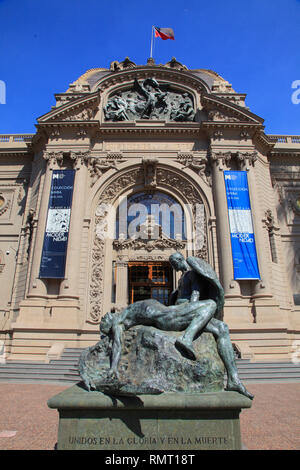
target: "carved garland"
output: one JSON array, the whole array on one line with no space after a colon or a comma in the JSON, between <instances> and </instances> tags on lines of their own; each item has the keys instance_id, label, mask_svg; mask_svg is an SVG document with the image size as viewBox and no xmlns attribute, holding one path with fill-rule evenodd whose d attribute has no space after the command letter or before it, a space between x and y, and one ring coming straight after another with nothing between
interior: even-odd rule
<instances>
[{"instance_id":1,"label":"carved garland","mask_svg":"<svg viewBox=\"0 0 300 470\"><path fill-rule=\"evenodd\" d=\"M107 229L106 217L108 213L108 205L112 203L118 195L131 186L144 183L144 174L143 169L139 167L119 176L107 186L101 196L100 205L96 211L94 229L94 237L92 251L92 258L91 277L88 296L90 308L88 314L87 322L98 323L103 313L103 301L105 288L103 275L104 269L104 261L105 233ZM157 170L157 184L173 189L175 186L181 194L188 195L188 202L193 206L194 224L194 229L197 229L196 211L195 204L203 204L200 196L192 184L172 171L161 168ZM195 250L195 256L200 256L207 260L208 256L207 249L207 238L206 233L203 233L203 243L201 249ZM205 213L202 226L206 227L205 218ZM107 208L104 207L107 203Z\"/></svg>"}]
</instances>

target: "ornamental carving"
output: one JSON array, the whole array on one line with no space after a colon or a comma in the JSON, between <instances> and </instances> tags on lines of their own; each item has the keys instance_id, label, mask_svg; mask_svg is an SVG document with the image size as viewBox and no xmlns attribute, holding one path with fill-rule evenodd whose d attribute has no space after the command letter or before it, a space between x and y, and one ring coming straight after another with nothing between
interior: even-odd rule
<instances>
[{"instance_id":1,"label":"ornamental carving","mask_svg":"<svg viewBox=\"0 0 300 470\"><path fill-rule=\"evenodd\" d=\"M217 110L212 110L208 112L208 120L212 121L229 122L236 122L241 121L237 118L235 118L231 116L226 115Z\"/></svg>"},{"instance_id":2,"label":"ornamental carving","mask_svg":"<svg viewBox=\"0 0 300 470\"><path fill-rule=\"evenodd\" d=\"M94 103L88 107L87 103L84 103L79 106L75 106L70 109L62 110L56 113L51 119L51 121L88 121L93 120L97 112L97 108Z\"/></svg>"},{"instance_id":3,"label":"ornamental carving","mask_svg":"<svg viewBox=\"0 0 300 470\"><path fill-rule=\"evenodd\" d=\"M254 166L254 163L257 161L258 155L257 151L251 152L237 152L235 153L230 151L224 152L218 152L210 151L210 156L211 160L215 162L219 165L221 169L229 163L232 158L235 158L240 168L249 167L250 165Z\"/></svg>"},{"instance_id":4,"label":"ornamental carving","mask_svg":"<svg viewBox=\"0 0 300 470\"><path fill-rule=\"evenodd\" d=\"M203 180L206 183L211 186L211 172L209 166L208 158L204 155L195 155L192 153L178 153L177 157L177 161L183 165L183 169L186 168L190 168L196 172Z\"/></svg>"},{"instance_id":5,"label":"ornamental carving","mask_svg":"<svg viewBox=\"0 0 300 470\"><path fill-rule=\"evenodd\" d=\"M134 68L136 67L136 64L129 59L129 57L127 57L123 60L125 61L120 62L116 60L116 61L111 62L110 67L110 71L119 71Z\"/></svg>"},{"instance_id":6,"label":"ornamental carving","mask_svg":"<svg viewBox=\"0 0 300 470\"><path fill-rule=\"evenodd\" d=\"M89 169L90 173L91 181L90 185L93 186L98 179L107 171L112 168L118 170L118 164L119 164L127 160L123 158L122 153L110 153L103 157L92 157L89 161L90 164Z\"/></svg>"},{"instance_id":7,"label":"ornamental carving","mask_svg":"<svg viewBox=\"0 0 300 470\"><path fill-rule=\"evenodd\" d=\"M88 121L93 119L96 113L96 109L89 108L85 108L78 112L71 112L67 115L63 115L63 121Z\"/></svg>"},{"instance_id":8,"label":"ornamental carving","mask_svg":"<svg viewBox=\"0 0 300 470\"><path fill-rule=\"evenodd\" d=\"M257 160L258 156L258 153L256 152L247 152L241 153L243 152L238 152L236 155L236 157L241 167L250 165L254 166L254 164Z\"/></svg>"},{"instance_id":9,"label":"ornamental carving","mask_svg":"<svg viewBox=\"0 0 300 470\"><path fill-rule=\"evenodd\" d=\"M74 151L70 152L70 158L73 162L74 167L75 166L80 163L83 164L87 163L90 153L89 151L79 151L73 152Z\"/></svg>"},{"instance_id":10,"label":"ornamental carving","mask_svg":"<svg viewBox=\"0 0 300 470\"><path fill-rule=\"evenodd\" d=\"M11 201L4 193L0 192L0 216L2 216L9 208L11 204Z\"/></svg>"},{"instance_id":11,"label":"ornamental carving","mask_svg":"<svg viewBox=\"0 0 300 470\"><path fill-rule=\"evenodd\" d=\"M115 240L113 243L113 247L118 251L127 249L138 250L144 250L150 252L156 249L163 250L168 249L172 249L177 250L185 248L186 243L185 241L160 238L151 240L143 239L139 238L135 239Z\"/></svg>"},{"instance_id":12,"label":"ornamental carving","mask_svg":"<svg viewBox=\"0 0 300 470\"><path fill-rule=\"evenodd\" d=\"M57 164L58 166L62 166L63 162L64 155L62 151L45 151L43 154L43 158L46 160L49 165L52 164Z\"/></svg>"},{"instance_id":13,"label":"ornamental carving","mask_svg":"<svg viewBox=\"0 0 300 470\"><path fill-rule=\"evenodd\" d=\"M170 85L163 84L159 84L155 78L147 78L140 82L136 78L132 88L123 91L119 91L109 97L106 105L104 108L104 113L106 121L121 121L141 119L154 120L181 121L179 122L189 121L193 121L195 116L193 100L190 94L173 89Z\"/></svg>"},{"instance_id":14,"label":"ornamental carving","mask_svg":"<svg viewBox=\"0 0 300 470\"><path fill-rule=\"evenodd\" d=\"M149 189L151 188L155 188L157 183L156 180L156 175L158 159L144 158L143 157L142 161L144 172L144 184L145 188Z\"/></svg>"}]
</instances>

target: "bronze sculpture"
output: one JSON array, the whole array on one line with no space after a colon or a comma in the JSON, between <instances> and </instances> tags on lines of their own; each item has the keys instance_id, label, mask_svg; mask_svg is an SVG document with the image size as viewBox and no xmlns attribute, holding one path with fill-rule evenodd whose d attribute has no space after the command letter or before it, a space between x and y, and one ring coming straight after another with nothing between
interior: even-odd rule
<instances>
[{"instance_id":1,"label":"bronze sculpture","mask_svg":"<svg viewBox=\"0 0 300 470\"><path fill-rule=\"evenodd\" d=\"M112 344L109 350L110 364L105 370L105 376L103 380L103 372L99 373L102 381L99 386L95 385L95 377L98 381L97 373L89 373L89 361L92 357L92 364L95 364L95 357L101 349L101 342L83 355L80 364L81 375L88 389L106 390L109 384L109 390L119 390L121 386L118 369L123 347L124 332L141 325L145 327L152 327L163 332L184 332L181 336L174 338L175 347L183 357L191 361L197 361L197 355L193 346L193 341L204 333L211 333L216 340L217 350L227 372L227 383L226 390L238 392L253 400L253 395L247 391L239 378L228 328L222 320L222 311L224 304L224 292L215 272L210 265L203 260L195 257L188 257L186 261L180 253L176 253L170 256L170 263L176 271L183 271L178 288L171 296L171 305L166 306L152 298L136 302L128 306L119 313L108 313L101 319L100 330L106 337L111 339ZM151 385L149 389L143 385L139 388L136 384L131 386L127 383L125 388L131 392L135 389L135 393L156 393L160 390Z\"/></svg>"}]
</instances>

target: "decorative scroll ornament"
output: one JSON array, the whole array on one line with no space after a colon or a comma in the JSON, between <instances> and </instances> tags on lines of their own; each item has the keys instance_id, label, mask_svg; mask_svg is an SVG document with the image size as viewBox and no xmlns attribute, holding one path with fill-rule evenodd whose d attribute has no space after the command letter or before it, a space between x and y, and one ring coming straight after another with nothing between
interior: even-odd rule
<instances>
[{"instance_id":1,"label":"decorative scroll ornament","mask_svg":"<svg viewBox=\"0 0 300 470\"><path fill-rule=\"evenodd\" d=\"M104 109L105 119L108 121L121 121L141 119L156 120L179 121L193 121L195 115L192 97L188 93L171 89L170 85L159 84L155 78L146 78L140 84L136 78L132 89L124 91L120 91L110 96Z\"/></svg>"}]
</instances>

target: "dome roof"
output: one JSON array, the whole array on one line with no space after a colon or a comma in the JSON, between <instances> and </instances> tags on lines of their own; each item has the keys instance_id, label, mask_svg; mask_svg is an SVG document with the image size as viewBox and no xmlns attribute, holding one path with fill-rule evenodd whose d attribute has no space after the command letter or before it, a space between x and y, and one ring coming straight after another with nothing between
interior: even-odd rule
<instances>
[{"instance_id":1,"label":"dome roof","mask_svg":"<svg viewBox=\"0 0 300 470\"><path fill-rule=\"evenodd\" d=\"M96 83L102 78L109 75L112 75L116 72L143 68L148 66L160 68L167 68L180 71L197 77L206 83L210 91L214 91L234 92L230 83L214 71L205 69L197 69L191 70L179 62L173 57L167 64L155 64L153 59L148 59L148 63L145 65L137 65L127 57L122 62L114 61L110 63L110 68L93 68L88 70L72 83L72 88L78 86L87 85L91 91Z\"/></svg>"}]
</instances>

